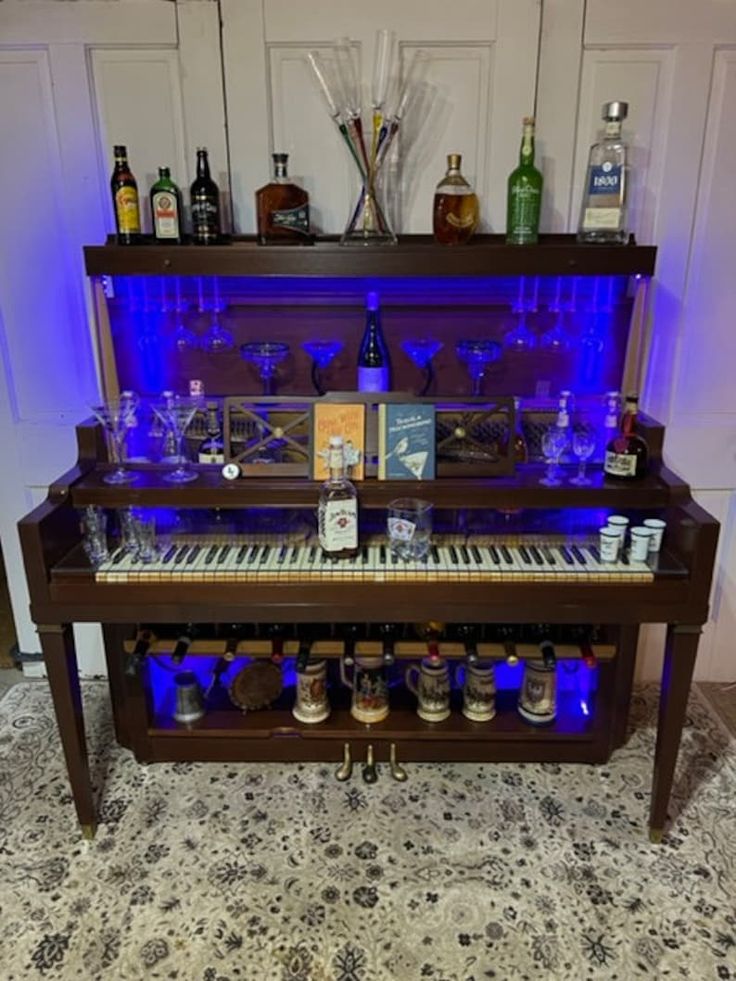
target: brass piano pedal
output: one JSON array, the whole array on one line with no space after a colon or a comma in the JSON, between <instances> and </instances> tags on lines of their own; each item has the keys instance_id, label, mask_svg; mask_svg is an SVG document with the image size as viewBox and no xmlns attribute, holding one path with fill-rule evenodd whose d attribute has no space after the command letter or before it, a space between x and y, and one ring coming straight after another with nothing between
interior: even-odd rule
<instances>
[{"instance_id":1,"label":"brass piano pedal","mask_svg":"<svg viewBox=\"0 0 736 981\"><path fill-rule=\"evenodd\" d=\"M397 758L396 743L390 743L390 770L392 778L399 782L405 782L408 778L408 774L401 764L398 762Z\"/></svg>"},{"instance_id":2,"label":"brass piano pedal","mask_svg":"<svg viewBox=\"0 0 736 981\"><path fill-rule=\"evenodd\" d=\"M372 784L377 782L378 778L377 768L375 763L373 749L373 745L368 745L367 750L366 762L362 770L362 778L365 783Z\"/></svg>"},{"instance_id":3,"label":"brass piano pedal","mask_svg":"<svg viewBox=\"0 0 736 981\"><path fill-rule=\"evenodd\" d=\"M347 781L352 775L352 770L353 766L350 747L350 743L344 743L344 754L342 763L335 772L335 778L341 782Z\"/></svg>"}]
</instances>

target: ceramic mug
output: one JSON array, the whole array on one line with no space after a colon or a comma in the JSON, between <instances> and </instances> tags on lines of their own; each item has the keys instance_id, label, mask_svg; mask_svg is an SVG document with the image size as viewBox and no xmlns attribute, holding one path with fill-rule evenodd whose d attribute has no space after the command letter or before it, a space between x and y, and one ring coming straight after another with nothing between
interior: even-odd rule
<instances>
[{"instance_id":1,"label":"ceramic mug","mask_svg":"<svg viewBox=\"0 0 736 981\"><path fill-rule=\"evenodd\" d=\"M496 687L494 666L491 662L479 663L459 664L455 673L456 682L462 687L463 695L462 714L471 721L482 722L491 720L496 715L495 702Z\"/></svg>"},{"instance_id":2,"label":"ceramic mug","mask_svg":"<svg viewBox=\"0 0 736 981\"><path fill-rule=\"evenodd\" d=\"M348 667L342 658L340 662L340 672L342 683L352 690L351 714L357 721L367 724L380 722L387 718L389 712L388 689L383 658L379 656L364 656L356 655L351 679L348 675Z\"/></svg>"},{"instance_id":3,"label":"ceramic mug","mask_svg":"<svg viewBox=\"0 0 736 981\"><path fill-rule=\"evenodd\" d=\"M422 720L430 722L442 722L450 716L450 684L448 667L446 662L441 660L439 662L423 659L420 666L415 664L410 666L405 673L405 682L410 691L414 693L418 700L417 713Z\"/></svg>"},{"instance_id":4,"label":"ceramic mug","mask_svg":"<svg viewBox=\"0 0 736 981\"><path fill-rule=\"evenodd\" d=\"M556 667L548 666L541 660L529 660L525 662L524 671L517 708L520 715L528 722L538 725L546 724L554 721L556 714Z\"/></svg>"},{"instance_id":5,"label":"ceramic mug","mask_svg":"<svg viewBox=\"0 0 736 981\"><path fill-rule=\"evenodd\" d=\"M292 713L296 719L304 723L318 723L327 719L330 713L330 708L326 688L326 662L322 660L316 660L308 663L304 671L296 674L296 698Z\"/></svg>"}]
</instances>

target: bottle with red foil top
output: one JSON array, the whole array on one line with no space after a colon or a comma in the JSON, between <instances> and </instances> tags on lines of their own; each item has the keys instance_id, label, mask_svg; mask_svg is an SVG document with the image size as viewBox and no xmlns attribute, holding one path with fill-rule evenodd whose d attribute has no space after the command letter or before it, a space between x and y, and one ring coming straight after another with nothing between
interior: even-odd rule
<instances>
[{"instance_id":1,"label":"bottle with red foil top","mask_svg":"<svg viewBox=\"0 0 736 981\"><path fill-rule=\"evenodd\" d=\"M622 417L620 433L611 440L606 448L604 470L607 477L623 480L635 480L643 477L647 474L649 452L646 440L636 432L636 423L638 408L638 396L632 395L626 398L625 409Z\"/></svg>"}]
</instances>

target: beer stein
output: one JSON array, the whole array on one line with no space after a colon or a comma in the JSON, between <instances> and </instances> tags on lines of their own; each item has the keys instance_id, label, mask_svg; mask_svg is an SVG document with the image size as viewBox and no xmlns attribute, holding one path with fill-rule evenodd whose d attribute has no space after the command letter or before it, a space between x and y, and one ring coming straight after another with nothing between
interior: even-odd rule
<instances>
[{"instance_id":1,"label":"beer stein","mask_svg":"<svg viewBox=\"0 0 736 981\"><path fill-rule=\"evenodd\" d=\"M174 674L175 700L175 705L173 717L178 723L189 724L196 721L205 715L203 692L194 673L190 671L183 671Z\"/></svg>"},{"instance_id":2,"label":"beer stein","mask_svg":"<svg viewBox=\"0 0 736 981\"><path fill-rule=\"evenodd\" d=\"M517 708L519 713L527 722L537 725L547 724L554 721L556 716L556 670L554 665L546 665L543 660L529 660L525 662L524 671Z\"/></svg>"},{"instance_id":3,"label":"beer stein","mask_svg":"<svg viewBox=\"0 0 736 981\"><path fill-rule=\"evenodd\" d=\"M295 718L301 722L310 724L324 722L331 712L326 689L326 660L314 660L308 662L303 671L296 674L296 699L292 711Z\"/></svg>"},{"instance_id":4,"label":"beer stein","mask_svg":"<svg viewBox=\"0 0 736 981\"><path fill-rule=\"evenodd\" d=\"M485 722L490 720L496 715L495 702L496 687L494 667L492 663L469 662L467 666L459 663L455 673L456 682L462 687L463 695L463 701L462 712L465 717L474 722Z\"/></svg>"},{"instance_id":5,"label":"beer stein","mask_svg":"<svg viewBox=\"0 0 736 981\"><path fill-rule=\"evenodd\" d=\"M348 666L342 658L340 662L340 672L342 683L352 690L351 714L356 721L368 724L380 722L387 718L389 713L388 690L383 659L383 656L366 656L356 655L351 679L348 675Z\"/></svg>"},{"instance_id":6,"label":"beer stein","mask_svg":"<svg viewBox=\"0 0 736 981\"><path fill-rule=\"evenodd\" d=\"M410 666L405 673L405 682L410 691L416 695L418 700L417 713L422 720L429 722L442 722L450 716L450 684L448 667L446 661L442 660L437 661L429 658L424 658L419 666L415 664Z\"/></svg>"}]
</instances>

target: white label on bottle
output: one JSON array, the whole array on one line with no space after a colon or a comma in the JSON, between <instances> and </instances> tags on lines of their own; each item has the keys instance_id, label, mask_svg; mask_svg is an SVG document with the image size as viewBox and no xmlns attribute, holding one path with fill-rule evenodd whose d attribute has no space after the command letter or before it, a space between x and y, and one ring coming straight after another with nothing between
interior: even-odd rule
<instances>
[{"instance_id":1,"label":"white label on bottle","mask_svg":"<svg viewBox=\"0 0 736 981\"><path fill-rule=\"evenodd\" d=\"M215 448L214 447L210 449L206 448L198 452L198 462L205 464L220 464L224 463L224 450Z\"/></svg>"},{"instance_id":2,"label":"white label on bottle","mask_svg":"<svg viewBox=\"0 0 736 981\"><path fill-rule=\"evenodd\" d=\"M353 498L328 501L320 507L320 543L323 549L328 552L337 552L347 549L356 549L358 541L358 523L357 500Z\"/></svg>"},{"instance_id":3,"label":"white label on bottle","mask_svg":"<svg viewBox=\"0 0 736 981\"><path fill-rule=\"evenodd\" d=\"M153 194L153 205L154 233L157 238L179 238L179 226L177 202L174 195L166 191Z\"/></svg>"},{"instance_id":4,"label":"white label on bottle","mask_svg":"<svg viewBox=\"0 0 736 981\"><path fill-rule=\"evenodd\" d=\"M634 477L636 474L637 456L626 454L619 454L609 450L605 456L604 471L610 475L624 477Z\"/></svg>"},{"instance_id":5,"label":"white label on bottle","mask_svg":"<svg viewBox=\"0 0 736 981\"><path fill-rule=\"evenodd\" d=\"M389 390L388 367L366 367L358 366L358 391L367 392L384 392Z\"/></svg>"},{"instance_id":6,"label":"white label on bottle","mask_svg":"<svg viewBox=\"0 0 736 981\"><path fill-rule=\"evenodd\" d=\"M617 207L609 208L587 207L584 214L583 225L584 230L597 230L601 229L612 230L616 230L619 228L621 219L621 209Z\"/></svg>"}]
</instances>

